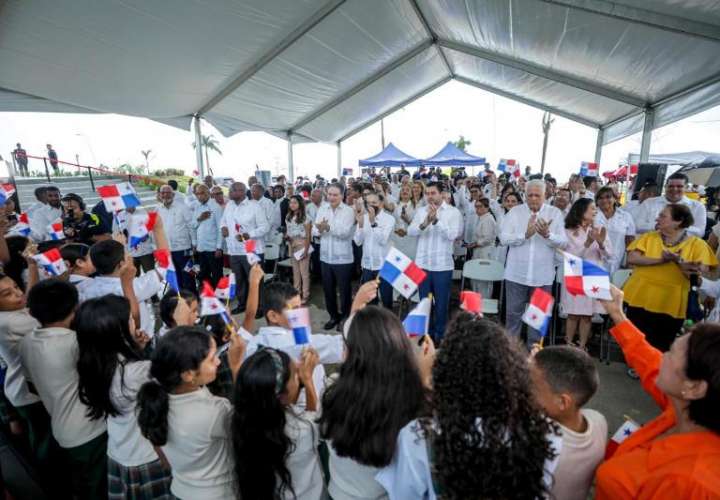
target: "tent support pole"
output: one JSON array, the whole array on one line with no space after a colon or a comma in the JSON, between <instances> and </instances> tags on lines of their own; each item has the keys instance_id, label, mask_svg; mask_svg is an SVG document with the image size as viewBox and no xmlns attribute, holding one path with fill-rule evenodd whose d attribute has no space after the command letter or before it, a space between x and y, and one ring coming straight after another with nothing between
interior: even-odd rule
<instances>
[{"instance_id":1,"label":"tent support pole","mask_svg":"<svg viewBox=\"0 0 720 500\"><path fill-rule=\"evenodd\" d=\"M294 173L294 164L293 151L292 138L292 134L288 133L287 138L287 145L288 167L288 172L289 182L294 182L295 178Z\"/></svg>"},{"instance_id":2,"label":"tent support pole","mask_svg":"<svg viewBox=\"0 0 720 500\"><path fill-rule=\"evenodd\" d=\"M604 141L604 128L598 128L597 133L597 138L594 158L594 162L599 165L601 161L603 143Z\"/></svg>"},{"instance_id":3,"label":"tent support pole","mask_svg":"<svg viewBox=\"0 0 720 500\"><path fill-rule=\"evenodd\" d=\"M642 136L640 155L640 162L643 163L648 162L652 137L652 133L654 126L654 110L651 108L646 108L644 112L644 122Z\"/></svg>"},{"instance_id":4,"label":"tent support pole","mask_svg":"<svg viewBox=\"0 0 720 500\"><path fill-rule=\"evenodd\" d=\"M195 143L196 147L195 148L197 168L201 179L205 177L205 168L203 158L203 146L201 130L201 119L199 115L194 115L194 119Z\"/></svg>"},{"instance_id":5,"label":"tent support pole","mask_svg":"<svg viewBox=\"0 0 720 500\"><path fill-rule=\"evenodd\" d=\"M341 178L342 170L342 150L341 141L337 141L336 143L337 163L337 176L339 180Z\"/></svg>"}]
</instances>

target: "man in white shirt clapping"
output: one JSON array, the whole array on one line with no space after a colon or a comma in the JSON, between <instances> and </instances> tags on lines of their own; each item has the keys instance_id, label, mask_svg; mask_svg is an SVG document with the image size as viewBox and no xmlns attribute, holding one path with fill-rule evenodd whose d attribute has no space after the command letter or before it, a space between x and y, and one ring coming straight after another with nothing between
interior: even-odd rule
<instances>
[{"instance_id":1,"label":"man in white shirt clapping","mask_svg":"<svg viewBox=\"0 0 720 500\"><path fill-rule=\"evenodd\" d=\"M327 189L327 205L323 205L318 209L313 226L312 235L320 238L320 255L322 279L326 308L331 318L324 326L325 331L336 327L340 327L342 322L349 316L351 304L351 279L353 263L352 237L354 233L355 217L353 209L342 202L343 196L342 186L334 182ZM337 296L337 287L340 293L340 308L338 311Z\"/></svg>"},{"instance_id":2,"label":"man in white shirt clapping","mask_svg":"<svg viewBox=\"0 0 720 500\"><path fill-rule=\"evenodd\" d=\"M420 286L419 292L421 299L433 292L433 306L434 320L431 324L430 332L437 343L442 339L447 321L452 280L452 272L454 268L453 251L454 241L462 235L463 221L460 211L443 201L444 184L438 182L429 182L424 193L427 205L419 207L407 231L408 235L418 237L416 264L426 272L427 276Z\"/></svg>"},{"instance_id":3,"label":"man in white shirt clapping","mask_svg":"<svg viewBox=\"0 0 720 500\"><path fill-rule=\"evenodd\" d=\"M192 215L186 204L175 200L176 193L170 185L162 185L159 191L159 197L161 204L158 209L158 214L162 219L168 241L172 259L177 275L180 288L196 292L196 284L194 278L188 273L184 271L186 265L192 256L192 246L193 240L191 222Z\"/></svg>"},{"instance_id":4,"label":"man in white shirt clapping","mask_svg":"<svg viewBox=\"0 0 720 500\"><path fill-rule=\"evenodd\" d=\"M545 182L541 180L530 180L526 186L526 203L512 208L503 219L499 236L501 244L508 246L508 252L505 269L506 319L505 327L512 336L520 337L522 326L521 318L535 288L542 288L550 293L555 276L555 252L564 246L567 241L562 213L555 207L545 204ZM540 340L540 333L536 329L528 328L527 344L529 348Z\"/></svg>"},{"instance_id":5,"label":"man in white shirt clapping","mask_svg":"<svg viewBox=\"0 0 720 500\"><path fill-rule=\"evenodd\" d=\"M220 224L223 213L222 208L210 199L210 193L208 187L204 184L195 185L195 200L193 204L192 226L194 239L200 270L198 278L202 282L207 279L214 288L222 275L222 236L220 232Z\"/></svg>"}]
</instances>

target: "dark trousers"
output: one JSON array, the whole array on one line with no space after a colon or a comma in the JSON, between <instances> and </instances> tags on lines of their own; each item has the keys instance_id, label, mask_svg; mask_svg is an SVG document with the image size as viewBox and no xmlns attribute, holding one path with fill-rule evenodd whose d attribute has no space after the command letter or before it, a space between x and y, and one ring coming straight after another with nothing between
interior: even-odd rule
<instances>
[{"instance_id":1,"label":"dark trousers","mask_svg":"<svg viewBox=\"0 0 720 500\"><path fill-rule=\"evenodd\" d=\"M172 261L175 268L180 289L184 289L196 293L197 291L195 280L192 275L191 275L184 270L186 265L191 259L190 250L182 250L180 251L175 251L171 252Z\"/></svg>"},{"instance_id":2,"label":"dark trousers","mask_svg":"<svg viewBox=\"0 0 720 500\"><path fill-rule=\"evenodd\" d=\"M651 312L641 308L628 305L626 313L628 318L645 336L648 342L654 347L662 352L668 351L674 340L681 329L685 319L678 319L666 314Z\"/></svg>"},{"instance_id":3,"label":"dark trousers","mask_svg":"<svg viewBox=\"0 0 720 500\"><path fill-rule=\"evenodd\" d=\"M506 330L511 336L521 340L521 335L523 326L522 317L526 309L533 292L537 288L541 288L548 293L552 293L552 285L549 285L537 287L529 286L514 282L505 280L505 290L506 318L505 326ZM540 332L528 326L526 346L529 351L533 345L540 342L542 336Z\"/></svg>"},{"instance_id":4,"label":"dark trousers","mask_svg":"<svg viewBox=\"0 0 720 500\"><path fill-rule=\"evenodd\" d=\"M237 291L237 305L241 310L245 309L247 300L249 285L249 273L251 267L246 256L234 255L230 255L230 265L231 271L235 274ZM262 310L260 304L262 304L262 281L260 287L259 310ZM260 264L262 267L264 260L262 254L257 256L261 259Z\"/></svg>"},{"instance_id":5,"label":"dark trousers","mask_svg":"<svg viewBox=\"0 0 720 500\"><path fill-rule=\"evenodd\" d=\"M152 271L155 267L155 260L153 254L149 254L138 257L134 257L133 261L136 268L136 276L139 276L141 270L146 273Z\"/></svg>"},{"instance_id":6,"label":"dark trousers","mask_svg":"<svg viewBox=\"0 0 720 500\"><path fill-rule=\"evenodd\" d=\"M19 172L21 176L28 176L28 169L27 162L24 163L18 162L18 166Z\"/></svg>"},{"instance_id":7,"label":"dark trousers","mask_svg":"<svg viewBox=\"0 0 720 500\"><path fill-rule=\"evenodd\" d=\"M311 272L311 276L314 278L320 278L321 276L320 248L320 244L318 243L312 242L312 246L314 250L310 257L311 259L311 264L310 268Z\"/></svg>"},{"instance_id":8,"label":"dark trousers","mask_svg":"<svg viewBox=\"0 0 720 500\"><path fill-rule=\"evenodd\" d=\"M361 268L362 256L362 246L356 244L353 240L352 244L353 254L353 277L356 278L361 276L362 266Z\"/></svg>"},{"instance_id":9,"label":"dark trousers","mask_svg":"<svg viewBox=\"0 0 720 500\"><path fill-rule=\"evenodd\" d=\"M201 283L206 280L210 282L213 287L215 287L222 276L223 269L222 266L222 257L216 257L214 251L205 251L201 252L198 252L198 258L200 269L198 279Z\"/></svg>"},{"instance_id":10,"label":"dark trousers","mask_svg":"<svg viewBox=\"0 0 720 500\"><path fill-rule=\"evenodd\" d=\"M321 263L322 281L326 308L332 320L339 321L346 319L350 313L352 299L351 294L351 281L353 270L353 264L330 264L323 262ZM339 288L340 298L340 309L338 312L337 293L337 288Z\"/></svg>"},{"instance_id":11,"label":"dark trousers","mask_svg":"<svg viewBox=\"0 0 720 500\"><path fill-rule=\"evenodd\" d=\"M452 283L452 270L444 271L432 271L424 270L427 274L426 279L420 284L419 291L421 299L426 297L429 293L433 293L433 306L432 310L433 318L430 324L429 330L433 340L437 342L441 340L444 335L448 317L451 285Z\"/></svg>"},{"instance_id":12,"label":"dark trousers","mask_svg":"<svg viewBox=\"0 0 720 500\"><path fill-rule=\"evenodd\" d=\"M386 308L392 310L393 304L393 290L391 285L381 278L379 286L379 292L382 305ZM361 283L365 283L375 279L379 271L375 269L375 271L363 268L362 270ZM377 297L370 303L374 305L378 303Z\"/></svg>"},{"instance_id":13,"label":"dark trousers","mask_svg":"<svg viewBox=\"0 0 720 500\"><path fill-rule=\"evenodd\" d=\"M76 447L63 449L66 460L66 464L70 471L73 490L75 497L80 500L94 500L107 498L108 491L107 484L107 433L104 433L84 444Z\"/></svg>"}]
</instances>

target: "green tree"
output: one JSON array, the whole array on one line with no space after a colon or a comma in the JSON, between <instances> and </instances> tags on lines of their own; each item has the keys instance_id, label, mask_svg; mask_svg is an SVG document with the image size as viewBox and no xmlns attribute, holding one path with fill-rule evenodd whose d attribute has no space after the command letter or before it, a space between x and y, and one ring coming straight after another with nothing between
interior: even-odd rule
<instances>
[{"instance_id":1,"label":"green tree","mask_svg":"<svg viewBox=\"0 0 720 500\"><path fill-rule=\"evenodd\" d=\"M465 139L463 135L460 135L460 136L458 140L453 142L454 145L459 149L464 152L465 152L467 147L471 144L471 141Z\"/></svg>"},{"instance_id":2,"label":"green tree","mask_svg":"<svg viewBox=\"0 0 720 500\"><path fill-rule=\"evenodd\" d=\"M214 137L212 134L208 136L202 135L202 146L204 149L207 168L209 173L212 173L209 160L209 152L210 150L214 151L220 155L222 155L222 151L220 150L218 141ZM194 150L197 147L196 142L193 142L193 146Z\"/></svg>"}]
</instances>

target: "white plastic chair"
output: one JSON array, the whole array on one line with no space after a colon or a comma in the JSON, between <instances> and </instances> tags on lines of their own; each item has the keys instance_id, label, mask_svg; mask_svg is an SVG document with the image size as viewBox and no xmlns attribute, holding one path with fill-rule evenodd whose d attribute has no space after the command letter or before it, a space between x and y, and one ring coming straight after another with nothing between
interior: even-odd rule
<instances>
[{"instance_id":1,"label":"white plastic chair","mask_svg":"<svg viewBox=\"0 0 720 500\"><path fill-rule=\"evenodd\" d=\"M627 281L631 275L633 271L632 269L619 269L612 274L611 279L611 283L615 286L622 289Z\"/></svg>"},{"instance_id":2,"label":"white plastic chair","mask_svg":"<svg viewBox=\"0 0 720 500\"><path fill-rule=\"evenodd\" d=\"M274 277L276 269L277 264L277 260L279 257L279 246L274 243L266 243L264 251L264 257L266 261L271 261L275 262L271 273L266 273L264 277L264 281L269 281Z\"/></svg>"},{"instance_id":3,"label":"white plastic chair","mask_svg":"<svg viewBox=\"0 0 720 500\"><path fill-rule=\"evenodd\" d=\"M502 281L504 276L504 266L498 261L486 259L473 259L465 262L463 268L460 289L464 291L464 283L465 279L495 282L496 281ZM499 300L483 297L482 304L482 310L483 314L499 314Z\"/></svg>"}]
</instances>

